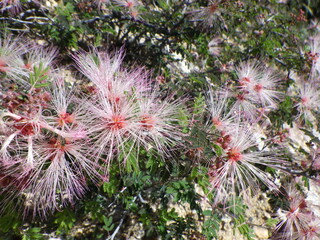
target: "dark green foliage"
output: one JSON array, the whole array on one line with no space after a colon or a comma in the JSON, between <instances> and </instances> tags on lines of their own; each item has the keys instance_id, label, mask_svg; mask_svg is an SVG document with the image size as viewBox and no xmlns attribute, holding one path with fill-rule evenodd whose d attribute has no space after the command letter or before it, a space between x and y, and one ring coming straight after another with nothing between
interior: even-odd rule
<instances>
[{"instance_id":1,"label":"dark green foliage","mask_svg":"<svg viewBox=\"0 0 320 240\"><path fill-rule=\"evenodd\" d=\"M28 216L24 218L19 210L6 211L0 218L0 240L21 239L27 240L48 239L48 235L65 239L106 239L116 232L115 239L124 239L129 226L133 222L140 224L145 234L144 239L217 239L223 215L231 216L233 227L249 240L255 237L252 227L245 215L246 207L239 197L225 206L213 206L210 210L200 202L205 198L212 202L214 198L208 172L213 159L226 155L225 150L213 140L217 131L214 127L208 131L210 124L207 102L209 85L218 91L235 88L239 90L235 67L247 60L258 59L264 67L274 67L281 78L278 89L284 93L278 108L268 114L272 129L268 133L267 139L276 139L278 133L285 135L284 124L293 125L299 114L296 104L299 100L292 96L287 96L287 89L295 85L291 75L294 71L307 79L313 62L304 53L310 51L305 41L317 30L307 29L307 25L320 16L320 4L317 0L306 1L290 0L283 5L276 0L221 1L219 7L223 10L214 23L207 25L195 13L207 6L208 1L182 0L143 0L139 10L140 15L136 18L129 13L129 9L114 3L105 5L100 10L98 2L83 0L75 1L67 0L59 2L56 7L42 8L36 2L22 1L22 12L14 15L8 11L1 12L0 23L9 32L15 36L24 31L24 36L30 41L37 42L41 40L60 49L59 59L62 65L67 65L72 71L70 53L80 49L89 50L93 48L111 51L122 48L126 52L124 62L127 68L139 65L144 66L160 87L162 98L172 93L173 99L186 98L186 108L179 110L177 122L182 132L179 146L173 146L169 154L159 155L155 149L136 148L135 142L125 141L115 159L108 167L108 173L103 181L90 185L83 199L75 199L74 205L61 206L61 210L44 219ZM44 89L50 85L46 73L51 70L41 64L30 72L30 85L36 90ZM305 187L310 187L309 181L319 173L310 168L302 168L292 169L292 173L302 177ZM302 131L311 138L308 144L319 144L319 138L306 128L314 127L312 122L304 118ZM274 211L288 207L284 197L271 196L271 202ZM221 38L218 54L210 52L209 43L216 37ZM285 150L281 153L288 164L294 161L292 156ZM266 220L267 226L273 227L280 221L274 217ZM277 170L265 166L264 171L276 176ZM180 207L192 210L186 214L179 212ZM310 154L301 148L299 152L306 157ZM20 95L21 100L27 101L27 96ZM277 145L270 141L265 147ZM230 102L234 101L234 96L230 96ZM204 194L199 194L198 186ZM0 77L6 74L0 71Z\"/></svg>"}]
</instances>

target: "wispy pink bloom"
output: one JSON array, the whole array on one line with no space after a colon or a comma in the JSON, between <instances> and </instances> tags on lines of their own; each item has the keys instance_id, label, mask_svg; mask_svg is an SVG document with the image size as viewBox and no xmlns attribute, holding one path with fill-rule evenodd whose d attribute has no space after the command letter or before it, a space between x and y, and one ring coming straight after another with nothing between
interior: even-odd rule
<instances>
[{"instance_id":1,"label":"wispy pink bloom","mask_svg":"<svg viewBox=\"0 0 320 240\"><path fill-rule=\"evenodd\" d=\"M21 80L21 76L23 73L23 69L22 71L21 66L23 66L23 61L22 56L26 51L25 46L18 41L22 39L17 39L11 40L12 36L10 34L9 36L5 36L4 40L0 38L0 74L4 72L7 76L16 80Z\"/></svg>"},{"instance_id":2,"label":"wispy pink bloom","mask_svg":"<svg viewBox=\"0 0 320 240\"><path fill-rule=\"evenodd\" d=\"M278 235L282 239L297 239L296 236L305 233L309 230L309 224L313 218L312 212L307 208L307 204L304 197L294 186L290 186L288 191L289 209L284 211L283 210L284 218L278 225L275 231L279 231Z\"/></svg>"},{"instance_id":3,"label":"wispy pink bloom","mask_svg":"<svg viewBox=\"0 0 320 240\"><path fill-rule=\"evenodd\" d=\"M139 141L147 150L149 147L153 147L162 155L169 155L169 150L176 145L181 138L181 133L179 128L174 123L178 121L179 110L183 102L182 98L174 101L170 101L170 97L161 100L157 89L151 90L141 98L138 99L138 106L137 117L136 122L138 126Z\"/></svg>"},{"instance_id":4,"label":"wispy pink bloom","mask_svg":"<svg viewBox=\"0 0 320 240\"><path fill-rule=\"evenodd\" d=\"M209 91L208 102L210 117L210 119L208 125L212 125L213 126L217 129L226 133L230 133L234 128L232 125L232 121L234 118L234 113L230 111L228 104L230 97L227 91L224 93L220 93L216 91L214 92L211 88Z\"/></svg>"},{"instance_id":5,"label":"wispy pink bloom","mask_svg":"<svg viewBox=\"0 0 320 240\"><path fill-rule=\"evenodd\" d=\"M317 111L319 110L320 102L320 92L319 90L314 83L310 82L306 82L298 86L299 88L299 102L294 106L298 108L300 115L305 115L305 117L309 118L312 114L313 111Z\"/></svg>"},{"instance_id":6,"label":"wispy pink bloom","mask_svg":"<svg viewBox=\"0 0 320 240\"><path fill-rule=\"evenodd\" d=\"M123 60L123 56L122 52L117 53L113 56L102 52L98 52L95 48L92 51L88 53L81 51L76 54L72 55L72 56L75 61L76 65L80 72L96 85L102 92L108 89L108 83L115 77L117 73L120 69L121 64Z\"/></svg>"},{"instance_id":7,"label":"wispy pink bloom","mask_svg":"<svg viewBox=\"0 0 320 240\"><path fill-rule=\"evenodd\" d=\"M239 85L238 87L239 91L235 94L236 100L232 109L236 112L241 116L250 121L256 119L260 112L261 115L261 108L264 112L267 109L272 109L276 108L277 104L280 100L282 96L281 92L277 90L280 86L280 79L276 73L270 68L264 69L261 65L254 61L250 61L239 64L241 65L236 69L236 73L238 78Z\"/></svg>"},{"instance_id":8,"label":"wispy pink bloom","mask_svg":"<svg viewBox=\"0 0 320 240\"><path fill-rule=\"evenodd\" d=\"M58 52L57 48L53 47L46 48L40 47L34 47L29 51L28 51L25 58L26 58L24 65L20 67L27 69L27 73L32 72L34 68L35 67L39 68L41 66L43 70L48 68L47 75L53 72L53 67L55 59L58 53Z\"/></svg>"},{"instance_id":9,"label":"wispy pink bloom","mask_svg":"<svg viewBox=\"0 0 320 240\"><path fill-rule=\"evenodd\" d=\"M320 221L319 219L315 219L308 223L307 227L301 231L297 233L297 239L300 240L316 240L320 239Z\"/></svg>"},{"instance_id":10,"label":"wispy pink bloom","mask_svg":"<svg viewBox=\"0 0 320 240\"><path fill-rule=\"evenodd\" d=\"M236 194L245 191L249 186L252 192L257 191L260 181L272 190L277 191L277 187L272 180L266 173L255 165L261 165L275 167L279 164L280 161L273 153L257 151L251 149L256 146L256 138L248 127L238 123L236 129L222 147L224 152L222 156L217 157L212 164L213 168L210 170L209 175L212 186L212 192L216 195L215 202L217 203L220 201L226 202L228 199L228 195Z\"/></svg>"},{"instance_id":11,"label":"wispy pink bloom","mask_svg":"<svg viewBox=\"0 0 320 240\"><path fill-rule=\"evenodd\" d=\"M251 98L253 102L260 104L264 107L271 108L275 108L280 100L282 95L280 91L278 91L279 87L281 87L280 80L280 78L269 68L264 71L262 76L259 78L254 82L248 84L249 97Z\"/></svg>"},{"instance_id":12,"label":"wispy pink bloom","mask_svg":"<svg viewBox=\"0 0 320 240\"><path fill-rule=\"evenodd\" d=\"M15 113L8 111L1 112L1 123L5 136L1 138L0 163L4 180L9 178L13 179L11 183L7 185L5 191L10 191L9 196L16 197L19 195L27 195L25 202L26 211L30 210L35 214L46 215L48 211L53 211L68 203L73 203L73 200L82 196L87 184L87 178L97 181L100 176L98 172L97 157L90 152L91 140L87 135L87 130L81 121L84 114L83 109L77 106L72 92L67 89L62 79L58 78L52 82L53 85L50 99L45 106L39 108L35 111L23 111L19 110ZM33 108L32 101L30 107L26 101L25 106Z\"/></svg>"},{"instance_id":13,"label":"wispy pink bloom","mask_svg":"<svg viewBox=\"0 0 320 240\"><path fill-rule=\"evenodd\" d=\"M67 203L73 203L74 199L80 198L84 194L87 184L87 176L91 178L94 182L101 177L100 176L97 170L99 167L96 163L95 157L88 154L88 143L87 139L76 140L72 141L59 137L52 137L51 139L39 141L35 145L35 152L37 160L33 170L27 182L28 187L25 191L29 193L29 199L30 203L28 208L36 214L37 213L45 216L48 211L53 211L62 207Z\"/></svg>"},{"instance_id":14,"label":"wispy pink bloom","mask_svg":"<svg viewBox=\"0 0 320 240\"><path fill-rule=\"evenodd\" d=\"M240 65L236 70L237 75L240 86L239 87L242 91L242 92L246 94L248 99L255 103L262 105L263 107L267 107L274 108L277 104L281 97L281 93L277 90L280 86L280 79L278 75L270 68L264 68L256 62L245 62Z\"/></svg>"},{"instance_id":15,"label":"wispy pink bloom","mask_svg":"<svg viewBox=\"0 0 320 240\"><path fill-rule=\"evenodd\" d=\"M84 120L85 125L88 126L88 134L92 136L92 140L94 141L93 150L98 156L106 155L106 162L109 163L121 150L123 153L127 152L125 145L130 141L134 143L137 139L138 135L137 130L137 125L134 120L135 120L137 109L136 110L135 100L132 98L127 99L120 104L109 100L105 95L99 95L99 97L92 102L84 103L84 107L86 107L88 111Z\"/></svg>"},{"instance_id":16,"label":"wispy pink bloom","mask_svg":"<svg viewBox=\"0 0 320 240\"><path fill-rule=\"evenodd\" d=\"M224 11L222 4L223 1L221 0L209 0L207 6L199 9L199 10L194 11L194 16L195 20L201 20L204 27L211 27L217 24L218 23L223 21L222 14Z\"/></svg>"},{"instance_id":17,"label":"wispy pink bloom","mask_svg":"<svg viewBox=\"0 0 320 240\"><path fill-rule=\"evenodd\" d=\"M250 121L255 121L253 120L257 119L258 113L258 107L252 103L252 102L249 97L248 92L238 92L240 93L236 93L235 97L236 99L234 103L231 108L230 112L232 112L236 115L239 116L244 119Z\"/></svg>"},{"instance_id":18,"label":"wispy pink bloom","mask_svg":"<svg viewBox=\"0 0 320 240\"><path fill-rule=\"evenodd\" d=\"M119 6L125 7L126 8L130 10L128 11L132 11L134 10L141 5L137 0L114 0L115 3Z\"/></svg>"},{"instance_id":19,"label":"wispy pink bloom","mask_svg":"<svg viewBox=\"0 0 320 240\"><path fill-rule=\"evenodd\" d=\"M245 88L249 85L253 85L259 81L259 80L262 76L263 70L261 65L254 61L250 61L246 62L242 62L236 69L236 72L240 86Z\"/></svg>"},{"instance_id":20,"label":"wispy pink bloom","mask_svg":"<svg viewBox=\"0 0 320 240\"><path fill-rule=\"evenodd\" d=\"M113 0L117 6L124 7L128 12L134 19L138 19L140 16L140 9L142 6L142 4L137 0Z\"/></svg>"},{"instance_id":21,"label":"wispy pink bloom","mask_svg":"<svg viewBox=\"0 0 320 240\"><path fill-rule=\"evenodd\" d=\"M136 68L130 71L126 70L121 66L123 59L123 53L124 52L120 51L112 55L94 50L90 53L81 52L73 56L77 66L81 73L85 75L88 79L94 83L97 89L99 89L99 94L102 94L109 98L110 100L118 102L125 98L125 94L132 94L132 90L138 93L146 90L149 82L148 78L149 74L141 68Z\"/></svg>"},{"instance_id":22,"label":"wispy pink bloom","mask_svg":"<svg viewBox=\"0 0 320 240\"><path fill-rule=\"evenodd\" d=\"M177 101L169 102L169 99L161 99L156 88L151 89L150 83L149 73L139 66L131 70L127 70L121 67L123 56L121 51L112 56L101 52L89 53L91 54L82 53L74 57L78 67L83 74L96 85L97 89L95 96L89 98L81 103L87 112L84 116L85 125L89 127L88 132L94 142L92 149L95 154L105 158L108 165L117 156L121 156L124 163L134 147L135 148L143 147L147 149L154 148L160 153L164 154L168 154L168 148L176 143L180 135L173 123L177 121L177 109L180 105Z\"/></svg>"},{"instance_id":23,"label":"wispy pink bloom","mask_svg":"<svg viewBox=\"0 0 320 240\"><path fill-rule=\"evenodd\" d=\"M313 67L312 71L317 71L319 75L320 73L320 34L318 34L311 38L310 43L310 53L308 53L308 54L312 61Z\"/></svg>"},{"instance_id":24,"label":"wispy pink bloom","mask_svg":"<svg viewBox=\"0 0 320 240\"><path fill-rule=\"evenodd\" d=\"M50 111L54 111L54 114L46 115L44 117L45 120L51 127L60 129L63 131L67 131L71 136L68 137L68 134L65 134L64 137L71 138L79 137L82 135L86 137L85 127L82 122L83 116L85 114L84 109L80 106L78 98L74 96L75 92L74 89L70 89L65 83L63 74L60 73L59 75L55 75L51 83L52 87L51 92L51 98L49 102L50 103L49 107ZM44 112L48 111L44 108Z\"/></svg>"}]
</instances>

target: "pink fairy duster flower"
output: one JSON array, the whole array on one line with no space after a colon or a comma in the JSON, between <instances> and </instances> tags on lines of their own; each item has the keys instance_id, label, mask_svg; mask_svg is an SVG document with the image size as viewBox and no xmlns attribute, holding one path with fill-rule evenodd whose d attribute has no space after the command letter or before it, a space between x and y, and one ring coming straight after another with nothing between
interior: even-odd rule
<instances>
[{"instance_id":1,"label":"pink fairy duster flower","mask_svg":"<svg viewBox=\"0 0 320 240\"><path fill-rule=\"evenodd\" d=\"M257 119L258 113L258 109L252 102L249 96L248 92L240 92L235 95L236 100L232 106L230 112L235 114L235 115L239 116L243 119L250 121L254 121Z\"/></svg>"},{"instance_id":2,"label":"pink fairy duster flower","mask_svg":"<svg viewBox=\"0 0 320 240\"><path fill-rule=\"evenodd\" d=\"M148 89L147 86L149 82L148 78L149 74L141 68L135 68L131 71L128 71L121 66L123 59L123 53L124 52L120 51L112 55L94 50L93 52L89 53L81 52L73 57L77 66L81 73L94 83L100 94L104 95L112 101L118 102L126 98L125 95L127 94L131 94L133 91L137 93L142 92Z\"/></svg>"},{"instance_id":3,"label":"pink fairy duster flower","mask_svg":"<svg viewBox=\"0 0 320 240\"><path fill-rule=\"evenodd\" d=\"M76 54L72 55L73 58L79 71L91 81L103 92L107 90L109 83L114 77L120 69L121 64L123 60L123 54L121 51L117 53L113 56L102 52L98 52L95 48L92 51L88 53L81 51Z\"/></svg>"},{"instance_id":4,"label":"pink fairy duster flower","mask_svg":"<svg viewBox=\"0 0 320 240\"><path fill-rule=\"evenodd\" d=\"M4 209L9 205L12 200L17 198L18 195L27 188L28 184L27 185L27 180L31 172L31 168L26 165L24 160L19 158L19 156L15 156L3 161L0 160L0 173L1 171L0 178L0 194L5 193L1 202L0 203L1 208L0 209Z\"/></svg>"},{"instance_id":5,"label":"pink fairy duster flower","mask_svg":"<svg viewBox=\"0 0 320 240\"><path fill-rule=\"evenodd\" d=\"M181 138L181 133L179 128L174 123L178 121L178 116L183 100L179 99L170 102L170 96L165 99L161 99L157 90L153 89L148 92L138 99L137 124L138 125L137 134L139 135L138 140L138 144L142 144L147 150L150 146L155 148L161 155L169 155L169 149L175 145Z\"/></svg>"},{"instance_id":6,"label":"pink fairy duster flower","mask_svg":"<svg viewBox=\"0 0 320 240\"><path fill-rule=\"evenodd\" d=\"M236 70L237 75L239 84L239 92L236 96L236 101L233 108L234 110L244 116L249 120L256 119L258 113L258 109L260 106L264 109L269 108L275 108L282 96L280 92L276 90L279 86L280 79L279 79L278 75L274 73L274 71L269 68L265 69L261 65L253 61L241 63L240 65Z\"/></svg>"},{"instance_id":7,"label":"pink fairy duster flower","mask_svg":"<svg viewBox=\"0 0 320 240\"><path fill-rule=\"evenodd\" d=\"M87 113L84 118L84 123L88 128L88 134L91 136L94 143L92 147L94 154L98 156L106 155L106 160L107 164L120 152L124 153L126 159L127 155L125 145L130 141L135 142L138 136L137 131L137 125L134 120L136 117L136 108L135 99L129 98L122 102L122 104L118 104L115 102L110 102L107 96L99 95L98 98L89 102L84 102L83 105L86 109Z\"/></svg>"},{"instance_id":8,"label":"pink fairy duster flower","mask_svg":"<svg viewBox=\"0 0 320 240\"><path fill-rule=\"evenodd\" d=\"M248 61L250 62L244 62L239 65L236 69L236 72L240 86L244 86L245 88L249 85L255 84L262 76L262 66L257 63L258 62L252 61Z\"/></svg>"},{"instance_id":9,"label":"pink fairy duster flower","mask_svg":"<svg viewBox=\"0 0 320 240\"><path fill-rule=\"evenodd\" d=\"M27 152L25 159L25 163L32 168L34 165L34 139L41 139L44 135L42 130L49 131L58 135L65 138L75 134L76 133L67 133L60 129L50 125L45 119L42 114L41 108L39 110L29 115L20 115L13 113L9 111L3 111L1 114L1 119L3 123L6 135L1 142L1 147L0 152L1 156L5 159L10 158L10 152L18 152L19 155L22 150ZM79 131L77 131L77 135L79 135ZM25 146L24 148L21 146ZM20 158L23 159L24 157Z\"/></svg>"},{"instance_id":10,"label":"pink fairy duster flower","mask_svg":"<svg viewBox=\"0 0 320 240\"><path fill-rule=\"evenodd\" d=\"M7 36L3 39L0 38L0 77L2 72L3 73L5 74L9 77L15 79L21 80L21 76L23 73L23 69L21 69L21 66L23 66L23 61L22 56L26 51L25 47L19 42L19 38L14 40L11 39L11 35Z\"/></svg>"},{"instance_id":11,"label":"pink fairy duster flower","mask_svg":"<svg viewBox=\"0 0 320 240\"><path fill-rule=\"evenodd\" d=\"M88 126L88 133L94 143L92 149L93 153L105 158L108 165L117 156L122 157L124 162L135 147L139 148L141 146L148 149L152 146L161 153L168 153L168 148L176 142L175 138L179 137L178 131L174 126L173 122L177 121L177 116L175 110L178 105L178 101L169 102L168 98L160 101L160 96L156 93L156 89L152 89L148 86L151 82L149 77L149 73L139 66L129 71L121 66L123 57L123 52L118 52L112 56L106 53L98 52L92 54L81 53L74 58L79 69L86 77L94 83L97 89L94 96L90 97L81 104L86 111L83 117L85 125Z\"/></svg>"},{"instance_id":12,"label":"pink fairy duster flower","mask_svg":"<svg viewBox=\"0 0 320 240\"><path fill-rule=\"evenodd\" d=\"M125 7L128 11L128 12L134 19L138 19L140 14L139 9L141 6L141 4L136 0L114 0L114 1L118 6Z\"/></svg>"},{"instance_id":13,"label":"pink fairy duster flower","mask_svg":"<svg viewBox=\"0 0 320 240\"><path fill-rule=\"evenodd\" d=\"M279 223L275 230L277 232L281 230L282 233L278 234L283 239L295 239L294 237L298 234L305 233L309 229L308 224L312 221L313 217L312 213L308 210L306 201L303 195L294 187L290 186L288 193L289 206L289 210L284 210L282 214L284 219Z\"/></svg>"},{"instance_id":14,"label":"pink fairy duster flower","mask_svg":"<svg viewBox=\"0 0 320 240\"><path fill-rule=\"evenodd\" d=\"M227 92L225 93L214 92L211 88L209 91L208 101L210 117L210 120L208 124L211 125L217 129L226 133L230 133L234 128L232 125L232 121L234 117L233 113L229 111L228 106L228 102L230 98L229 94Z\"/></svg>"},{"instance_id":15,"label":"pink fairy duster flower","mask_svg":"<svg viewBox=\"0 0 320 240\"><path fill-rule=\"evenodd\" d=\"M44 118L47 123L52 127L61 129L63 131L67 131L69 132L79 128L84 128L83 124L81 123L81 119L84 113L83 109L78 104L79 100L75 97L73 89L69 89L64 80L64 76L60 74L54 76L52 83L51 81L52 86L51 93L51 98L49 102L49 109L44 109L44 112L53 110L54 114L45 114ZM86 136L86 134L84 131L83 135Z\"/></svg>"},{"instance_id":16,"label":"pink fairy duster flower","mask_svg":"<svg viewBox=\"0 0 320 240\"><path fill-rule=\"evenodd\" d=\"M248 84L249 98L251 98L253 102L260 104L264 107L271 108L275 108L280 100L282 95L281 92L276 90L280 87L280 80L278 76L270 69L266 69L261 77L262 78L258 78L254 81Z\"/></svg>"},{"instance_id":17,"label":"pink fairy duster flower","mask_svg":"<svg viewBox=\"0 0 320 240\"><path fill-rule=\"evenodd\" d=\"M303 229L299 232L298 232L297 236L297 240L316 240L320 239L320 221L319 219L315 219L310 222L305 229Z\"/></svg>"},{"instance_id":18,"label":"pink fairy duster flower","mask_svg":"<svg viewBox=\"0 0 320 240\"><path fill-rule=\"evenodd\" d=\"M136 0L114 0L115 3L120 6L125 7L129 9L135 8L136 7L140 5L140 3Z\"/></svg>"},{"instance_id":19,"label":"pink fairy duster flower","mask_svg":"<svg viewBox=\"0 0 320 240\"><path fill-rule=\"evenodd\" d=\"M209 0L207 6L199 9L199 10L194 11L194 16L195 20L201 20L204 27L208 28L213 26L217 24L218 23L223 21L222 14L224 11L223 7L222 9L223 0Z\"/></svg>"},{"instance_id":20,"label":"pink fairy duster flower","mask_svg":"<svg viewBox=\"0 0 320 240\"><path fill-rule=\"evenodd\" d=\"M84 194L87 183L87 175L92 181L97 181L100 177L100 176L97 170L99 166L97 165L96 160L92 155L88 154L88 139L78 139L74 140L60 137L53 137L45 141L38 142L35 146L35 150L37 158L37 163L28 180L28 189L24 192L28 192L32 201L30 208L35 213L40 213L46 215L47 210L54 211L69 202L73 203L74 198L80 198Z\"/></svg>"},{"instance_id":21,"label":"pink fairy duster flower","mask_svg":"<svg viewBox=\"0 0 320 240\"><path fill-rule=\"evenodd\" d=\"M48 106L44 111L39 110L38 115L31 115L27 118L10 112L3 112L1 117L7 130L7 136L1 143L1 152L4 160L0 163L3 167L4 176L13 177L21 171L21 177L15 177L13 182L8 185L7 189L11 188L12 194L8 196L27 195L26 206L26 211L31 210L35 214L46 216L47 211L53 211L68 202L72 203L74 198L78 198L82 196L86 187L86 178L88 177L96 182L100 177L97 169L102 167L97 166L97 156L90 153L91 140L87 136L87 132L84 126L81 122L81 118L83 113L79 108L69 106L74 104L72 92L67 91L63 81L60 79L54 79L51 101L49 101ZM19 157L17 162L12 156Z\"/></svg>"},{"instance_id":22,"label":"pink fairy duster flower","mask_svg":"<svg viewBox=\"0 0 320 240\"><path fill-rule=\"evenodd\" d=\"M212 186L212 190L216 196L215 201L217 203L222 200L226 201L227 194L236 194L247 189L249 187L254 193L257 189L259 180L272 190L277 191L277 187L269 176L259 168L255 164L261 165L275 167L279 164L280 160L273 154L266 152L251 150L256 144L256 138L248 127L238 122L235 130L231 136L229 136L229 140L223 147L223 154L215 159L213 164L215 167L210 170L209 176Z\"/></svg>"},{"instance_id":23,"label":"pink fairy duster flower","mask_svg":"<svg viewBox=\"0 0 320 240\"><path fill-rule=\"evenodd\" d=\"M29 72L33 72L34 68L35 67L39 68L40 66L43 70L48 69L46 73L45 74L47 75L51 73L53 69L53 67L54 61L58 53L58 52L57 48L53 47L46 48L40 47L33 47L26 55L25 65L21 66L21 67L26 69L27 71L28 76L29 76Z\"/></svg>"},{"instance_id":24,"label":"pink fairy duster flower","mask_svg":"<svg viewBox=\"0 0 320 240\"><path fill-rule=\"evenodd\" d=\"M250 121L256 119L258 114L257 108L252 101L250 94L252 89L254 85L258 83L259 79L261 79L262 75L261 66L253 61L248 62L244 62L239 65L236 69L236 73L238 78L239 85L239 92L234 94L236 99L235 103L232 107L231 111L236 113L236 114L241 116L245 119Z\"/></svg>"},{"instance_id":25,"label":"pink fairy duster flower","mask_svg":"<svg viewBox=\"0 0 320 240\"><path fill-rule=\"evenodd\" d=\"M306 82L301 85L298 85L299 89L299 102L295 105L300 113L300 116L304 114L306 118L308 118L312 116L312 111L317 111L319 110L320 102L320 92L317 88L314 83Z\"/></svg>"}]
</instances>

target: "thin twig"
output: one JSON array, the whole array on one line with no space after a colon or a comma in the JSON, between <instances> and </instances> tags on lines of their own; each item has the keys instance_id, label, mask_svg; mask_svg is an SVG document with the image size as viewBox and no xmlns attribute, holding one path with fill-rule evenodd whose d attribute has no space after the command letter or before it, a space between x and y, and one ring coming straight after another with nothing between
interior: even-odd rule
<instances>
[{"instance_id":1,"label":"thin twig","mask_svg":"<svg viewBox=\"0 0 320 240\"><path fill-rule=\"evenodd\" d=\"M53 25L47 22L38 22L26 21L18 19L7 17L2 17L1 19L0 17L0 21L2 20L7 21L11 21L20 23L30 25Z\"/></svg>"},{"instance_id":2,"label":"thin twig","mask_svg":"<svg viewBox=\"0 0 320 240\"><path fill-rule=\"evenodd\" d=\"M123 222L127 215L127 211L124 211L123 216L120 220L120 222L115 230L112 235L107 238L106 240L114 240L115 237L119 231L123 223ZM137 196L135 196L132 201L133 202L135 202L137 198Z\"/></svg>"}]
</instances>

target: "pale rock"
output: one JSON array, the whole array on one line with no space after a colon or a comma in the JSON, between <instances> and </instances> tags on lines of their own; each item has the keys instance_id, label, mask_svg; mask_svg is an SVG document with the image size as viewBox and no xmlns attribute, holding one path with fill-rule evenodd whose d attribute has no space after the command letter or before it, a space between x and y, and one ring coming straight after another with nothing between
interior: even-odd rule
<instances>
[{"instance_id":1,"label":"pale rock","mask_svg":"<svg viewBox=\"0 0 320 240\"><path fill-rule=\"evenodd\" d=\"M256 226L253 227L254 232L258 239L269 239L269 233L268 229L262 227Z\"/></svg>"},{"instance_id":2,"label":"pale rock","mask_svg":"<svg viewBox=\"0 0 320 240\"><path fill-rule=\"evenodd\" d=\"M305 144L311 140L311 138L310 137L306 135L303 131L298 128L297 124L294 123L292 128L290 128L290 126L286 124L284 124L284 128L288 128L289 130L289 138L292 142L294 144L294 148L299 150L300 146L304 151L309 152L310 152L310 148Z\"/></svg>"},{"instance_id":3,"label":"pale rock","mask_svg":"<svg viewBox=\"0 0 320 240\"><path fill-rule=\"evenodd\" d=\"M306 201L307 201L308 206L312 211L315 215L316 217L320 219L320 188L319 184L314 183L313 181L309 181L310 189L307 193Z\"/></svg>"}]
</instances>

